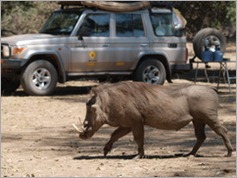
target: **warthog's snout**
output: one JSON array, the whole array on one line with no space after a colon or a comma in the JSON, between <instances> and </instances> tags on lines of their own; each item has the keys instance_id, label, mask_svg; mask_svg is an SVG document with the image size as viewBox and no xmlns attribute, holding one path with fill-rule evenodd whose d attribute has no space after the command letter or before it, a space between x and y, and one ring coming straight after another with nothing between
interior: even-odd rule
<instances>
[{"instance_id":1,"label":"warthog's snout","mask_svg":"<svg viewBox=\"0 0 237 178\"><path fill-rule=\"evenodd\" d=\"M80 125L78 128L74 123L72 125L79 134L79 137L82 139L87 139L93 136L92 135L92 134L89 133L92 131L92 127L87 126L83 126L79 117L80 123L79 121Z\"/></svg>"},{"instance_id":2,"label":"warthog's snout","mask_svg":"<svg viewBox=\"0 0 237 178\"><path fill-rule=\"evenodd\" d=\"M72 125L79 134L79 137L82 139L87 139L86 133L84 129L81 127L80 126L80 130L74 123Z\"/></svg>"}]
</instances>

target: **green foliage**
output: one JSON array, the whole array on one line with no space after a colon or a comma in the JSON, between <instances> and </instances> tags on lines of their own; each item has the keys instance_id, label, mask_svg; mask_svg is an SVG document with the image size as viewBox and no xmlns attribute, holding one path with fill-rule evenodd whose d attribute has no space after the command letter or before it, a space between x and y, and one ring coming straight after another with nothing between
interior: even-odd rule
<instances>
[{"instance_id":1,"label":"green foliage","mask_svg":"<svg viewBox=\"0 0 237 178\"><path fill-rule=\"evenodd\" d=\"M1 13L2 19L1 24L2 32L5 32L5 30L13 32L17 34L33 33L37 33L53 10L59 8L59 5L55 2L50 2L30 1L1 1ZM8 34L11 35L13 34Z\"/></svg>"},{"instance_id":2,"label":"green foliage","mask_svg":"<svg viewBox=\"0 0 237 178\"><path fill-rule=\"evenodd\" d=\"M8 1L6 2L2 1L1 4L1 16L4 17L6 15L10 15L13 9L15 9L17 7L23 10L27 10L27 8L29 8L34 7L34 6L33 2L25 1Z\"/></svg>"},{"instance_id":3,"label":"green foliage","mask_svg":"<svg viewBox=\"0 0 237 178\"><path fill-rule=\"evenodd\" d=\"M219 29L223 31L227 29L229 30L226 35L231 36L235 30L236 22L236 15L235 11L236 7L236 2L234 1L184 1L186 2L182 2L178 3L177 8L181 11L183 15L186 19L188 23L187 26L187 30L188 34L192 36L201 29L207 27L211 27Z\"/></svg>"},{"instance_id":4,"label":"green foliage","mask_svg":"<svg viewBox=\"0 0 237 178\"><path fill-rule=\"evenodd\" d=\"M230 23L234 24L235 27L236 25L236 1L233 1L229 2L228 6L226 8L227 11L226 18L229 19Z\"/></svg>"},{"instance_id":5,"label":"green foliage","mask_svg":"<svg viewBox=\"0 0 237 178\"><path fill-rule=\"evenodd\" d=\"M180 10L180 11L187 20L187 31L188 37L192 38L200 29L207 27L214 27L226 32L226 36L230 36L234 34L236 25L236 1L177 1L175 7ZM52 11L61 7L55 1L53 2L49 1L45 2L35 1L1 1L1 15L2 19L1 24L2 29L10 30L18 34L27 33L36 33L42 26Z\"/></svg>"}]
</instances>

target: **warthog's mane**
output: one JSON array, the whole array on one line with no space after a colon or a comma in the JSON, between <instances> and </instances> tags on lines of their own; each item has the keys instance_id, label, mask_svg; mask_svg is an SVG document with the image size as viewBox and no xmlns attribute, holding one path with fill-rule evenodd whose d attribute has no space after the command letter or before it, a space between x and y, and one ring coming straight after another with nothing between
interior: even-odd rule
<instances>
[{"instance_id":1,"label":"warthog's mane","mask_svg":"<svg viewBox=\"0 0 237 178\"><path fill-rule=\"evenodd\" d=\"M97 103L101 106L106 106L107 108L108 103L115 102L119 105L120 101L127 100L127 102L135 102L132 104L137 105L137 102L138 103L146 105L148 101L149 102L160 100L169 100L171 96L174 99L185 93L185 88L186 88L191 85L189 84L179 85L171 84L173 85L165 86L153 85L142 82L118 82L120 83L111 84L107 83L100 85L96 87L91 90L91 95L97 97ZM102 108L103 110L106 108Z\"/></svg>"},{"instance_id":2,"label":"warthog's mane","mask_svg":"<svg viewBox=\"0 0 237 178\"><path fill-rule=\"evenodd\" d=\"M148 93L158 94L157 93L157 89L162 90L166 92L167 94L172 96L173 95L179 96L182 92L181 91L186 88L192 85L190 84L172 84L167 86L153 85L142 82L138 82L126 81L125 82L121 82L113 84L109 83L105 83L98 86L92 89L91 92L92 95L99 95L103 93L117 93L121 92L124 94L128 93L139 92L143 94L147 92Z\"/></svg>"}]
</instances>

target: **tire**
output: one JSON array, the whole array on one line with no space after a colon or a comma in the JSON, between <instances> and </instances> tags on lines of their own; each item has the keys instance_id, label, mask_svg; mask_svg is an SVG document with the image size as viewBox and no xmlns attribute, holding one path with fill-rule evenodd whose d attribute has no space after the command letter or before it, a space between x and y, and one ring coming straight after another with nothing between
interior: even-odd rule
<instances>
[{"instance_id":1,"label":"tire","mask_svg":"<svg viewBox=\"0 0 237 178\"><path fill-rule=\"evenodd\" d=\"M15 80L10 78L4 77L2 77L1 80L1 94L4 95L9 95L13 94L20 85L20 81L15 79Z\"/></svg>"},{"instance_id":2,"label":"tire","mask_svg":"<svg viewBox=\"0 0 237 178\"><path fill-rule=\"evenodd\" d=\"M140 81L153 84L162 85L163 85L166 79L166 71L164 66L163 63L158 60L154 59L148 59L144 61L138 66L138 67L135 73L134 78L135 81Z\"/></svg>"},{"instance_id":3,"label":"tire","mask_svg":"<svg viewBox=\"0 0 237 178\"><path fill-rule=\"evenodd\" d=\"M193 43L193 49L195 53L196 56L201 59L201 54L205 49L205 40L210 39L212 39L212 41L219 41L220 46L222 54L223 53L224 53L226 49L226 39L224 35L221 32L214 28L205 28L201 30L194 36Z\"/></svg>"},{"instance_id":4,"label":"tire","mask_svg":"<svg viewBox=\"0 0 237 178\"><path fill-rule=\"evenodd\" d=\"M21 83L24 90L27 94L31 95L40 96L49 95L53 93L55 89L57 84L58 78L57 72L55 68L50 62L43 60L37 60L28 65L23 74L21 79Z\"/></svg>"}]
</instances>

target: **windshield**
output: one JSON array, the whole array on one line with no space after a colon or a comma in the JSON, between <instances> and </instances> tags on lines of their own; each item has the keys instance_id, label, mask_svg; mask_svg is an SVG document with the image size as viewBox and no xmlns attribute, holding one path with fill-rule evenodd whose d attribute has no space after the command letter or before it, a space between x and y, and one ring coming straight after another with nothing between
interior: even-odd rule
<instances>
[{"instance_id":1,"label":"windshield","mask_svg":"<svg viewBox=\"0 0 237 178\"><path fill-rule=\"evenodd\" d=\"M58 12L54 12L49 18L43 27L40 31L40 33L43 33L55 35L70 35L74 28L81 14L81 12L79 11L74 12L64 11L56 11Z\"/></svg>"}]
</instances>

